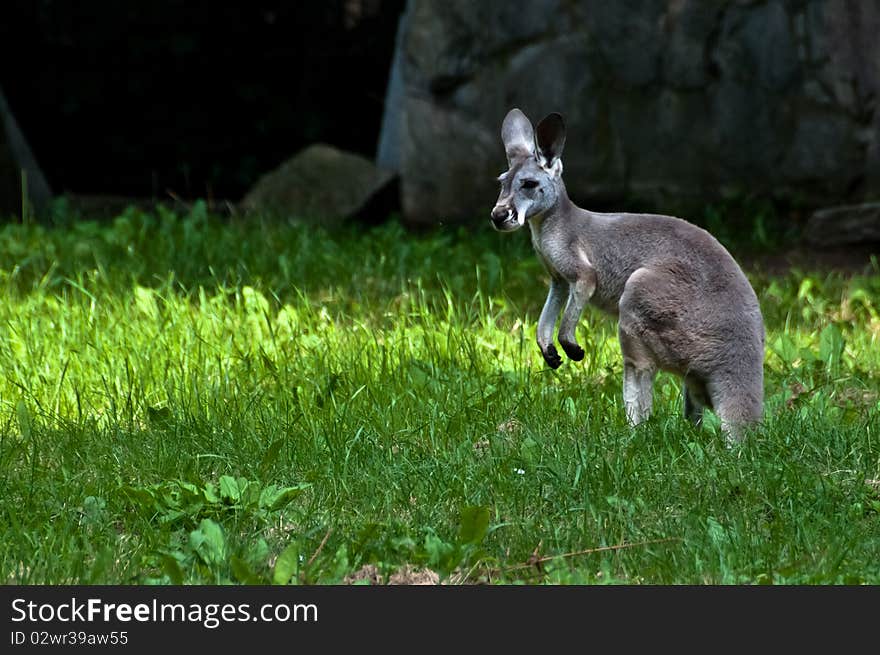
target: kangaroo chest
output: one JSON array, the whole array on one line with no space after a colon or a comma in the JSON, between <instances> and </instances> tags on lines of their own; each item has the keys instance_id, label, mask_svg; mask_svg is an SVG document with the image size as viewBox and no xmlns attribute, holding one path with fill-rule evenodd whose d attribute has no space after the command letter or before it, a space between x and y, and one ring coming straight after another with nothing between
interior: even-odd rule
<instances>
[{"instance_id":1,"label":"kangaroo chest","mask_svg":"<svg viewBox=\"0 0 880 655\"><path fill-rule=\"evenodd\" d=\"M558 276L558 271L555 270L552 264L548 259L542 246L539 229L536 229L533 224L530 223L531 240L532 242L533 248L539 260L550 275L556 277Z\"/></svg>"},{"instance_id":2,"label":"kangaroo chest","mask_svg":"<svg viewBox=\"0 0 880 655\"><path fill-rule=\"evenodd\" d=\"M566 268L560 235L555 234L553 230L542 221L531 220L529 224L532 244L539 260L551 276L557 278L567 278L563 269Z\"/></svg>"},{"instance_id":3,"label":"kangaroo chest","mask_svg":"<svg viewBox=\"0 0 880 655\"><path fill-rule=\"evenodd\" d=\"M529 222L533 247L538 257L551 276L573 282L588 273L593 269L585 244L561 226L553 224Z\"/></svg>"},{"instance_id":4,"label":"kangaroo chest","mask_svg":"<svg viewBox=\"0 0 880 655\"><path fill-rule=\"evenodd\" d=\"M588 244L581 238L577 238L562 226L549 225L545 222L531 221L529 224L532 244L537 256L551 277L571 283L591 276L595 284L594 291L588 302L608 313L616 314L618 301L629 272L620 275L612 265L611 270L600 261L594 261Z\"/></svg>"}]
</instances>

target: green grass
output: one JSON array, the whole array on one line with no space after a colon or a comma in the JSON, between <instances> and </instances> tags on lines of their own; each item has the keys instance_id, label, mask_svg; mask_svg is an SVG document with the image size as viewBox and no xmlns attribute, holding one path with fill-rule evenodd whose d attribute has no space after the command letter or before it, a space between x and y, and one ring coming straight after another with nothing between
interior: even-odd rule
<instances>
[{"instance_id":1,"label":"green grass","mask_svg":"<svg viewBox=\"0 0 880 655\"><path fill-rule=\"evenodd\" d=\"M482 225L415 236L392 224L338 236L303 226L215 221L198 203L189 215L126 213L109 225L70 221L54 228L8 224L0 230L0 525L0 580L13 584L110 583L337 583L370 562L386 577L405 564L432 568L446 581L602 583L880 583L880 269L863 278L796 272L775 279L751 272L767 322L766 425L741 448L728 449L713 420L696 430L681 417L678 380L660 375L655 388L655 416L635 431L626 426L620 389L622 368L613 320L589 310L578 332L588 358L551 372L543 363L533 335L547 283L524 233L500 236Z\"/></svg>"}]
</instances>

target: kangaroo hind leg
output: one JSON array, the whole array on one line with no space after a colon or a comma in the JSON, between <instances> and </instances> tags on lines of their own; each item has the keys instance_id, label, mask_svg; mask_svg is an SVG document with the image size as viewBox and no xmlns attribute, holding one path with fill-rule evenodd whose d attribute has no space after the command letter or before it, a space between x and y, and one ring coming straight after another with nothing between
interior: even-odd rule
<instances>
[{"instance_id":1,"label":"kangaroo hind leg","mask_svg":"<svg viewBox=\"0 0 880 655\"><path fill-rule=\"evenodd\" d=\"M711 405L707 391L704 383L691 376L685 376L682 390L684 414L687 419L696 426L700 426L702 422L705 408Z\"/></svg>"},{"instance_id":2,"label":"kangaroo hind leg","mask_svg":"<svg viewBox=\"0 0 880 655\"><path fill-rule=\"evenodd\" d=\"M754 389L749 388L748 384L739 385L729 384L710 385L710 391L713 407L720 420L722 430L725 434L729 445L742 442L749 428L761 421L763 409L761 379L757 379L753 385Z\"/></svg>"},{"instance_id":3,"label":"kangaroo hind leg","mask_svg":"<svg viewBox=\"0 0 880 655\"><path fill-rule=\"evenodd\" d=\"M655 330L662 326L657 319L657 292L665 285L656 273L646 268L639 268L626 281L623 293L618 303L619 313L618 334L624 362L624 401L629 422L634 426L647 418L651 414L653 382L659 367L655 346L661 345Z\"/></svg>"},{"instance_id":4,"label":"kangaroo hind leg","mask_svg":"<svg viewBox=\"0 0 880 655\"><path fill-rule=\"evenodd\" d=\"M647 347L637 338L626 332L624 328L619 328L619 337L624 363L623 394L626 413L629 423L634 426L646 420L651 415L652 405L653 382L657 372L657 368Z\"/></svg>"}]
</instances>

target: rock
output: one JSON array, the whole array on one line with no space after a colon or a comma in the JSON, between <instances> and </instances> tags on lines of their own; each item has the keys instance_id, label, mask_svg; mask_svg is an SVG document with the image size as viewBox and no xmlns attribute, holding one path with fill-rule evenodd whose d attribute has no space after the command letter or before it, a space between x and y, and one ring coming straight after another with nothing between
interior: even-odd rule
<instances>
[{"instance_id":1,"label":"rock","mask_svg":"<svg viewBox=\"0 0 880 655\"><path fill-rule=\"evenodd\" d=\"M474 208L483 207L486 197L491 197L497 188L496 176L501 172L498 162L493 157L494 135L457 112L447 111L433 104L414 100L408 103L406 121L401 138L411 145L402 152L402 171L420 173L407 176L408 184L401 187L401 202L404 213L410 221L418 223L441 223L449 217L454 220L473 212Z\"/></svg>"},{"instance_id":2,"label":"rock","mask_svg":"<svg viewBox=\"0 0 880 655\"><path fill-rule=\"evenodd\" d=\"M11 215L21 216L22 210L22 171L26 172L28 198L33 210L39 213L46 209L52 198L52 192L35 158L8 105L0 88L0 217L4 218Z\"/></svg>"},{"instance_id":3,"label":"rock","mask_svg":"<svg viewBox=\"0 0 880 655\"><path fill-rule=\"evenodd\" d=\"M325 144L314 144L304 149L273 171L262 176L241 201L240 208L246 213L256 213L319 222L326 226L335 226L359 214L393 180L393 173L379 168L368 159L357 154L346 152Z\"/></svg>"},{"instance_id":4,"label":"rock","mask_svg":"<svg viewBox=\"0 0 880 655\"><path fill-rule=\"evenodd\" d=\"M809 244L818 247L829 247L869 243L880 243L880 202L832 207L816 211L810 217L805 228L804 237Z\"/></svg>"},{"instance_id":5,"label":"rock","mask_svg":"<svg viewBox=\"0 0 880 655\"><path fill-rule=\"evenodd\" d=\"M376 162L381 168L398 173L400 169L400 139L403 122L402 112L404 91L402 75L401 46L401 39L406 30L408 14L404 11L400 17L398 23L395 48L389 72L385 101L385 110L382 117L376 155Z\"/></svg>"},{"instance_id":6,"label":"rock","mask_svg":"<svg viewBox=\"0 0 880 655\"><path fill-rule=\"evenodd\" d=\"M20 171L12 155L4 132L0 129L0 220L6 220L10 217L20 215L21 209Z\"/></svg>"},{"instance_id":7,"label":"rock","mask_svg":"<svg viewBox=\"0 0 880 655\"><path fill-rule=\"evenodd\" d=\"M419 224L483 219L496 199L495 177L505 164L499 133L502 118L515 105L536 121L552 110L562 112L569 128L564 160L568 192L582 205L653 201L675 194L704 204L735 194L757 194L814 206L858 203L880 197L880 105L880 4L849 0L805 0L795 3L778 0L627 0L613 3L596 0L537 0L527 3L475 3L468 0L409 0L402 20L380 143L381 159L399 172L404 218Z\"/></svg>"}]
</instances>

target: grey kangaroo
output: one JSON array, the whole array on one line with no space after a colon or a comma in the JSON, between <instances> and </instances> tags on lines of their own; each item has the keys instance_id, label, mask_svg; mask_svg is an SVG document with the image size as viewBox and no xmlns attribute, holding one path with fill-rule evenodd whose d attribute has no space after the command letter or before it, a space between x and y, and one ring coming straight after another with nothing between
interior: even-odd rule
<instances>
[{"instance_id":1,"label":"grey kangaroo","mask_svg":"<svg viewBox=\"0 0 880 655\"><path fill-rule=\"evenodd\" d=\"M533 246L550 276L549 292L537 325L537 342L547 364L554 369L563 363L553 343L553 330L562 311L557 340L570 360L583 360L585 352L576 341L576 328L587 301L618 317L618 333L624 364L623 395L628 421L635 426L651 414L653 380L660 369L683 377L685 416L695 424L701 423L706 406L717 414L729 442L741 441L747 428L761 419L763 406L764 327L757 298L744 273L724 247L706 231L678 218L665 215L591 212L578 207L569 199L563 181L561 156L565 140L565 126L560 114L551 112L534 129L526 116L515 107L504 118L501 134L510 168L498 177L502 189L491 215L492 224L498 231L516 231L528 220Z\"/></svg>"}]
</instances>

